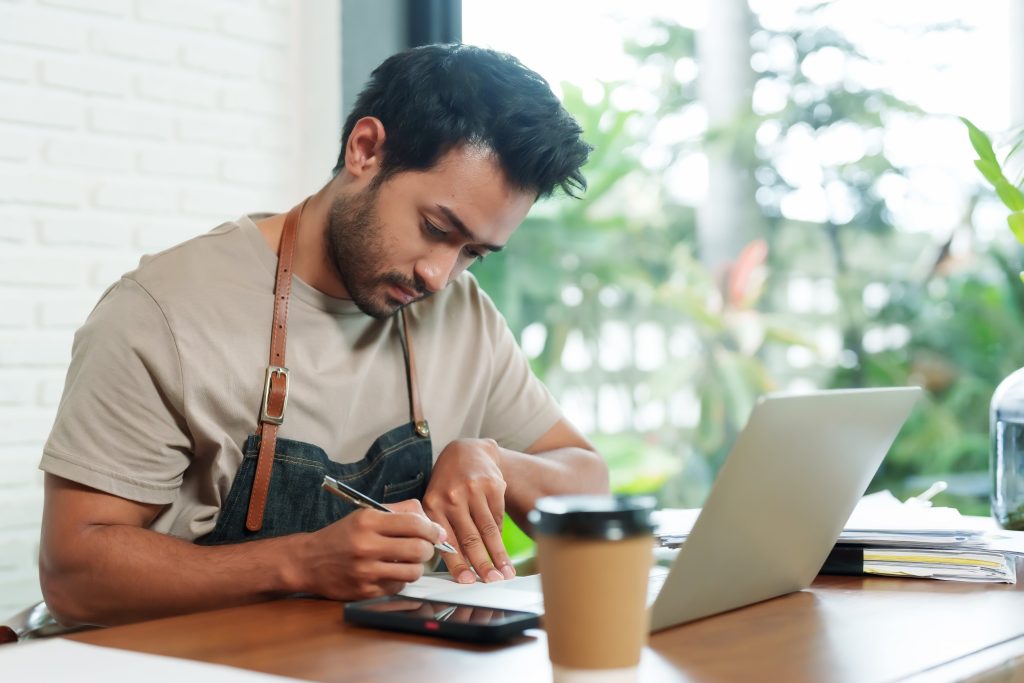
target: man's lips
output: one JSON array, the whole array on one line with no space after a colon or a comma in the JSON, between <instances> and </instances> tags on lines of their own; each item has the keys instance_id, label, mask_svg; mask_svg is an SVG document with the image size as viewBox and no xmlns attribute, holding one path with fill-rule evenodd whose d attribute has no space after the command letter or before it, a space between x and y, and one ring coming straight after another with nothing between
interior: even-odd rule
<instances>
[{"instance_id":1,"label":"man's lips","mask_svg":"<svg viewBox=\"0 0 1024 683\"><path fill-rule=\"evenodd\" d=\"M397 284L391 284L389 288L394 298L404 305L413 301L420 297L420 294L414 290L409 289Z\"/></svg>"}]
</instances>

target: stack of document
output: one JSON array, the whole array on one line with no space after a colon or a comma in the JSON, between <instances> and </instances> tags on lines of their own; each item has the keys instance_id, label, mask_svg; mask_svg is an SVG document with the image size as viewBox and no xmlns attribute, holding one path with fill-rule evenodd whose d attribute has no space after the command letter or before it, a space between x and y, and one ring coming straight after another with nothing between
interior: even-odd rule
<instances>
[{"instance_id":1,"label":"stack of document","mask_svg":"<svg viewBox=\"0 0 1024 683\"><path fill-rule=\"evenodd\" d=\"M911 500L903 504L887 490L864 497L856 507L822 569L822 573L897 576L963 581L1016 583L1016 557L1024 554L1024 532L997 531L990 520L962 516L953 508L937 508ZM676 509L654 512L658 538L664 548L678 548L685 540L699 513L699 509Z\"/></svg>"},{"instance_id":2,"label":"stack of document","mask_svg":"<svg viewBox=\"0 0 1024 683\"><path fill-rule=\"evenodd\" d=\"M1016 583L1014 563L1001 552L986 550L962 550L951 548L913 548L889 547L878 545L864 546L840 543L835 547L821 570L822 574L869 574L963 581Z\"/></svg>"}]
</instances>

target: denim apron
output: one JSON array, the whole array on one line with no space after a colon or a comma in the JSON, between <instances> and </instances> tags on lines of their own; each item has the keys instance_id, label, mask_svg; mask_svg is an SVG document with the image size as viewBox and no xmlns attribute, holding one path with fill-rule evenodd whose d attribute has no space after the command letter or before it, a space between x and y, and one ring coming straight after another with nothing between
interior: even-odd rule
<instances>
[{"instance_id":1,"label":"denim apron","mask_svg":"<svg viewBox=\"0 0 1024 683\"><path fill-rule=\"evenodd\" d=\"M319 530L358 508L320 488L325 475L329 475L384 503L423 497L432 470L432 448L428 424L422 417L416 381L415 361L404 308L395 314L395 326L404 354L411 421L378 436L361 461L343 464L332 461L324 450L316 445L289 439L277 439L275 430L271 437L275 442L264 496L259 496L261 521L256 530L247 520L252 515L261 441L267 437L263 422L266 416L272 376L285 374L284 398L270 419L283 421L287 395L287 368L283 367L283 344L271 343L280 350L276 363L272 352L272 363L268 370L259 434L248 435L243 448L243 457L213 531L197 540L202 545L225 544ZM274 332L286 329L287 300L290 288L290 266L294 236L304 202L289 213L282 238L275 295ZM278 317L277 308L283 297L284 317Z\"/></svg>"}]
</instances>

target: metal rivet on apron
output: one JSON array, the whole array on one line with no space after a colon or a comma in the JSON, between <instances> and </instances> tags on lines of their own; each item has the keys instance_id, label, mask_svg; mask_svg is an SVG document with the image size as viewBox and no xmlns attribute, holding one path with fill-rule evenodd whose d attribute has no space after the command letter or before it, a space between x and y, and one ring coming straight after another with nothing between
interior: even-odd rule
<instances>
[{"instance_id":1,"label":"metal rivet on apron","mask_svg":"<svg viewBox=\"0 0 1024 683\"><path fill-rule=\"evenodd\" d=\"M430 435L429 426L426 420L416 421L415 430L417 434L421 437L425 438Z\"/></svg>"}]
</instances>

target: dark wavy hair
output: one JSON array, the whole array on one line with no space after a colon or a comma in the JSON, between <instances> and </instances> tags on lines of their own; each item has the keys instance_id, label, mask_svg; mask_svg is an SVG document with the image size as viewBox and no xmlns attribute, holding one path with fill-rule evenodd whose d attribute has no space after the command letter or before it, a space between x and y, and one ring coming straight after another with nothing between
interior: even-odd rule
<instances>
[{"instance_id":1,"label":"dark wavy hair","mask_svg":"<svg viewBox=\"0 0 1024 683\"><path fill-rule=\"evenodd\" d=\"M582 128L557 100L546 80L509 54L462 44L437 44L419 47L391 56L375 69L346 120L335 175L344 167L345 145L358 119L374 116L381 121L386 131L381 168L374 182L379 183L401 171L426 170L434 166L441 156L459 144L479 145L495 152L509 183L517 189L537 192L538 198L547 197L558 187L574 198L587 188L581 169L593 148L582 140Z\"/></svg>"}]
</instances>

